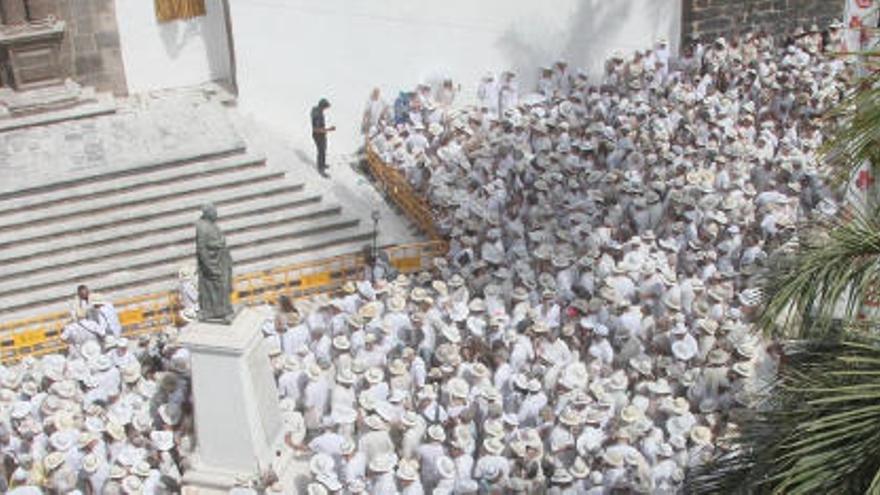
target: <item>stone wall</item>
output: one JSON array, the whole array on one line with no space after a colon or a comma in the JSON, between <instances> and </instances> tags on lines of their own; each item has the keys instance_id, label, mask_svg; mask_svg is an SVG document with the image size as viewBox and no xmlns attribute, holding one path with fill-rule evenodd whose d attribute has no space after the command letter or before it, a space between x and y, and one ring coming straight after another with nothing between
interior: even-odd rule
<instances>
[{"instance_id":1,"label":"stone wall","mask_svg":"<svg viewBox=\"0 0 880 495\"><path fill-rule=\"evenodd\" d=\"M781 33L793 31L798 25L808 28L815 23L822 29L835 20L842 20L845 4L845 0L683 0L682 37L686 40L692 34L703 40L710 40L718 37L736 35L744 32L764 30L769 33Z\"/></svg>"},{"instance_id":2,"label":"stone wall","mask_svg":"<svg viewBox=\"0 0 880 495\"><path fill-rule=\"evenodd\" d=\"M60 58L65 77L69 77L85 86L92 86L101 91L108 91L118 95L128 94L120 46L115 7L115 0L29 0L29 8L32 12L37 5L41 11L46 12L66 21L65 34Z\"/></svg>"}]
</instances>

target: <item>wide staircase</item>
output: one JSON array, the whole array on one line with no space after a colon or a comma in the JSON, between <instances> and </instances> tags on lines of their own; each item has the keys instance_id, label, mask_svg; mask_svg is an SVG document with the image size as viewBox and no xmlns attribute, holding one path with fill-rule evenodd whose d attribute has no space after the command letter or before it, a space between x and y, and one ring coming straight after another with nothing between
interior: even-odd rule
<instances>
[{"instance_id":1,"label":"wide staircase","mask_svg":"<svg viewBox=\"0 0 880 495\"><path fill-rule=\"evenodd\" d=\"M323 197L278 164L269 165L263 155L250 149L239 139L216 139L208 146L167 145L152 161L142 154L130 162L90 167L72 165L61 171L37 174L28 171L33 180L12 180L0 185L0 324L65 309L78 284L86 284L94 291L105 293L114 300L175 289L179 267L195 264L194 223L199 218L201 205L210 201L218 207L220 225L230 246L236 275L354 252L372 240L372 228L344 210L334 198ZM52 132L45 127L21 131L43 135ZM16 172L15 163L6 164L14 178ZM122 123L110 122L111 128L125 127ZM106 148L119 148L119 143L106 143ZM107 154L109 162L118 155ZM205 133L215 134L208 125ZM104 115L91 120L112 118Z\"/></svg>"}]
</instances>

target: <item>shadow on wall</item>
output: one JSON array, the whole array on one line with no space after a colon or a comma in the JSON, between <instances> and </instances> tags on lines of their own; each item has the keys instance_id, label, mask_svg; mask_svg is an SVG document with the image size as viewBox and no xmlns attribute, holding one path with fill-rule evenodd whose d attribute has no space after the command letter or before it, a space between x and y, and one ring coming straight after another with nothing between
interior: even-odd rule
<instances>
[{"instance_id":1,"label":"shadow on wall","mask_svg":"<svg viewBox=\"0 0 880 495\"><path fill-rule=\"evenodd\" d=\"M519 73L521 82L530 85L537 79L537 67L550 64L561 57L568 61L572 68L582 67L591 69L595 75L596 69L601 70L609 44L617 38L632 14L647 19L659 19L664 8L669 6L668 2L657 1L639 2L620 0L584 0L579 2L577 9L570 19L558 52L552 53L548 47L536 45L514 27L509 28L497 42L499 48L511 62L512 67ZM636 8L637 3L645 8ZM637 33L640 39L645 34ZM630 12L638 9L642 12Z\"/></svg>"},{"instance_id":2,"label":"shadow on wall","mask_svg":"<svg viewBox=\"0 0 880 495\"><path fill-rule=\"evenodd\" d=\"M170 60L177 60L192 42L200 43L204 50L210 80L227 80L230 74L229 44L225 21L225 14L223 5L218 0L208 0L206 4L206 15L184 20L177 20L158 24L158 31L165 50Z\"/></svg>"},{"instance_id":3,"label":"shadow on wall","mask_svg":"<svg viewBox=\"0 0 880 495\"><path fill-rule=\"evenodd\" d=\"M189 41L195 38L201 37L201 24L197 18L193 20L177 20L158 24L159 34L166 52L172 60L176 60Z\"/></svg>"}]
</instances>

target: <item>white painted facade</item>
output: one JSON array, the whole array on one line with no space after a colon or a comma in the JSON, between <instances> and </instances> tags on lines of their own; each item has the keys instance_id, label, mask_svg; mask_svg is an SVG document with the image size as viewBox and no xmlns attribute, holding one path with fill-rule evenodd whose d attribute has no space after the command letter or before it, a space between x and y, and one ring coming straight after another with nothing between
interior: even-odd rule
<instances>
[{"instance_id":1,"label":"white painted facade","mask_svg":"<svg viewBox=\"0 0 880 495\"><path fill-rule=\"evenodd\" d=\"M229 0L241 110L289 138L297 148L312 154L308 112L321 96L333 102L327 120L340 128L331 138L330 154L353 152L360 143L359 120L369 91L378 85L389 102L399 91L449 75L462 86L461 100L469 101L482 74L513 68L519 72L521 93L533 87L537 68L561 58L598 76L605 58L616 49L626 52L651 46L658 38L666 37L676 52L681 26L681 0L554 0L550 2L509 0ZM130 93L196 84L230 77L230 56L221 0L207 0L208 16L158 25L151 0L116 0L123 59Z\"/></svg>"},{"instance_id":2,"label":"white painted facade","mask_svg":"<svg viewBox=\"0 0 880 495\"><path fill-rule=\"evenodd\" d=\"M351 152L360 144L359 129L360 117L370 89L378 85L389 102L402 89L412 89L416 84L448 74L461 84L465 100L473 93L481 75L514 67L520 74L521 90L532 87L535 69L563 57L572 65L589 68L594 75L601 70L603 59L615 49L627 51L648 47L660 37L666 37L677 51L681 18L681 0L554 0L548 3L531 0L230 0L241 109L290 137L298 148L312 154L308 112L321 96L334 103L327 116L340 130L331 137L329 150L331 154Z\"/></svg>"},{"instance_id":3,"label":"white painted facade","mask_svg":"<svg viewBox=\"0 0 880 495\"><path fill-rule=\"evenodd\" d=\"M161 23L156 22L153 0L116 0L116 12L120 38L120 43L127 84L130 94L157 89L189 86L217 80L226 80L231 76L228 38L221 0L206 0L207 15L198 18Z\"/></svg>"}]
</instances>

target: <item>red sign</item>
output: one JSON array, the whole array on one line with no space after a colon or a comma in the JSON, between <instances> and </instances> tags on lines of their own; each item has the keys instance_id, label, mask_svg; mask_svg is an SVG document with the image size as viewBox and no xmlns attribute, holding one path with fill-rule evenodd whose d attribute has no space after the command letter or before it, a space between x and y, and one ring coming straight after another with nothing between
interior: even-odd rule
<instances>
[{"instance_id":1,"label":"red sign","mask_svg":"<svg viewBox=\"0 0 880 495\"><path fill-rule=\"evenodd\" d=\"M864 170L859 172L856 182L859 189L866 190L874 183L874 179L868 170Z\"/></svg>"}]
</instances>

